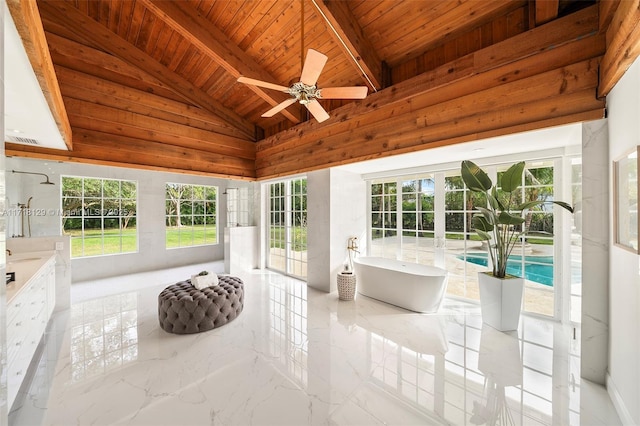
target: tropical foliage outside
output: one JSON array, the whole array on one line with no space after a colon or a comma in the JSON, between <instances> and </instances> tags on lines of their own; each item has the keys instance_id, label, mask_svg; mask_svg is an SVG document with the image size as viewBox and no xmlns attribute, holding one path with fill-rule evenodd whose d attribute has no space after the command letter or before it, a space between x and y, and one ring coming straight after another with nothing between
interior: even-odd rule
<instances>
[{"instance_id":1,"label":"tropical foliage outside","mask_svg":"<svg viewBox=\"0 0 640 426\"><path fill-rule=\"evenodd\" d=\"M396 181L371 184L371 235L372 239L397 236L399 222L403 236L414 236L424 238L434 238L435 204L435 184L432 174L421 178L402 181L399 195ZM468 191L460 175L445 177L445 238L455 240L479 240L472 219L476 207L483 207L487 205L486 194ZM553 201L553 166L526 169L521 190L514 196L522 203L528 201ZM553 232L553 213L548 207L537 211L530 211L526 217L526 225L529 230L526 240L531 243L551 245ZM507 194L499 190L498 195L501 202L506 202ZM401 198L401 217L397 217L398 198ZM501 177L504 171L499 171L497 177Z\"/></svg>"}]
</instances>

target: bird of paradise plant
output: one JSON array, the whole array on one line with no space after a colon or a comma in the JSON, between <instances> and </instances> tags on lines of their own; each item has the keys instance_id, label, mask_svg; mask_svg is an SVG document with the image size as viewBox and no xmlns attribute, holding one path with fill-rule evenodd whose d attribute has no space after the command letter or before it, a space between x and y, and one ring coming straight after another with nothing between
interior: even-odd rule
<instances>
[{"instance_id":1,"label":"bird of paradise plant","mask_svg":"<svg viewBox=\"0 0 640 426\"><path fill-rule=\"evenodd\" d=\"M505 278L508 259L520 238L529 232L523 213L534 207L548 203L553 203L573 213L573 207L567 203L559 201L536 200L518 203L517 192L522 182L522 178L525 168L525 162L516 163L503 173L498 183L494 185L487 173L471 161L466 160L461 163L461 176L468 189L474 192L486 194L487 207L475 207L480 212L472 217L472 223L475 230L480 239L488 242L488 251L493 267L493 276L497 278ZM502 201L498 195L498 186L507 197Z\"/></svg>"}]
</instances>

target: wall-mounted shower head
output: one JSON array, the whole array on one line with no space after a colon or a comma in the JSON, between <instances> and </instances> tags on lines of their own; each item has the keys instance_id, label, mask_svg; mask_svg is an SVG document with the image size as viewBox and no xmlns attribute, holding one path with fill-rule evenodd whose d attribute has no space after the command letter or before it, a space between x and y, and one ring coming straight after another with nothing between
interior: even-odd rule
<instances>
[{"instance_id":1,"label":"wall-mounted shower head","mask_svg":"<svg viewBox=\"0 0 640 426\"><path fill-rule=\"evenodd\" d=\"M56 185L52 182L51 182L48 176L49 175L47 175L43 173L31 172L27 172L12 170L12 173L29 174L33 175L37 175L44 176L46 179L46 181L40 183L42 184L51 185Z\"/></svg>"}]
</instances>

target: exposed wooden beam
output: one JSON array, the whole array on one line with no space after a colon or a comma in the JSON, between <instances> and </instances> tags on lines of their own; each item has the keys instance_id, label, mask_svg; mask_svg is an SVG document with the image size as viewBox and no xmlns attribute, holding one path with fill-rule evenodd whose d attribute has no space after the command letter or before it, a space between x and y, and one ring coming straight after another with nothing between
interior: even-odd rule
<instances>
[{"instance_id":1,"label":"exposed wooden beam","mask_svg":"<svg viewBox=\"0 0 640 426\"><path fill-rule=\"evenodd\" d=\"M147 140L120 136L101 132L78 129L74 129L73 133L74 143L74 151L66 151L34 147L19 144L5 143L5 156L13 156L60 161L102 165L139 169L164 171L238 179L255 180L254 161L237 159L218 154L214 154L192 148L177 147Z\"/></svg>"},{"instance_id":2,"label":"exposed wooden beam","mask_svg":"<svg viewBox=\"0 0 640 426\"><path fill-rule=\"evenodd\" d=\"M276 79L267 72L251 57L230 40L208 20L202 16L193 8L170 1L152 0L139 0L146 8L159 17L192 44L205 53L221 66L236 79L241 76L248 77L269 82L276 83ZM272 106L276 105L291 97L281 92L265 89L247 84L248 89L252 91ZM284 109L281 113L294 123L300 123L300 109L296 103L296 114Z\"/></svg>"},{"instance_id":3,"label":"exposed wooden beam","mask_svg":"<svg viewBox=\"0 0 640 426\"><path fill-rule=\"evenodd\" d=\"M497 17L508 13L525 5L525 0L507 1L411 1L407 2L416 9L415 16L421 16L420 8L435 8L444 9L442 13L438 13L434 19L427 21L423 19L414 19L409 22L412 31L407 31L405 35L390 42L386 42L380 52L381 57L394 57L396 60L387 60L390 66L394 67L399 64L416 57L423 53L458 37L462 34L468 32L470 28L484 25ZM427 38L431 41L427 46L413 35L413 31L422 33L421 39ZM371 34L372 40L387 36L387 34ZM400 58L395 51L406 52Z\"/></svg>"},{"instance_id":4,"label":"exposed wooden beam","mask_svg":"<svg viewBox=\"0 0 640 426\"><path fill-rule=\"evenodd\" d=\"M346 56L350 63L368 86L375 91L383 89L382 66L382 61L359 25L355 17L349 8L348 2L332 0L311 0L327 25L327 29Z\"/></svg>"},{"instance_id":5,"label":"exposed wooden beam","mask_svg":"<svg viewBox=\"0 0 640 426\"><path fill-rule=\"evenodd\" d=\"M461 136L439 139L434 141L396 149L392 154L382 149L378 151L362 155L356 158L341 152L343 158L334 158L330 165L335 166L349 164L359 161L373 160L393 155L404 154L461 143L481 140L489 138L513 134L579 122L603 119L603 108L599 105L595 109L554 118L547 118L542 120L484 131L472 132ZM265 169L257 171L257 180L273 179L294 174L289 168L274 168L269 170ZM323 169L327 168L327 163L313 163L306 161L303 167L297 169L299 173ZM419 136L409 135L416 142L420 142ZM390 141L384 140L381 145L389 145Z\"/></svg>"},{"instance_id":6,"label":"exposed wooden beam","mask_svg":"<svg viewBox=\"0 0 640 426\"><path fill-rule=\"evenodd\" d=\"M22 40L23 45L46 101L63 140L68 149L72 149L72 135L71 128L58 84L39 12L36 3L30 0L6 0L7 5L16 28Z\"/></svg>"},{"instance_id":7,"label":"exposed wooden beam","mask_svg":"<svg viewBox=\"0 0 640 426\"><path fill-rule=\"evenodd\" d=\"M598 23L597 7L593 6L568 17L551 22L543 28L537 28L489 47L465 56L437 68L395 85L378 93L370 95L363 101L350 104L331 112L335 119L319 124L314 121L307 122L259 142L257 148L259 156L270 155L277 151L324 138L328 135L351 131L362 124L361 116L365 115L371 120L381 120L390 117L399 117L416 108L416 98L444 101L493 87L587 59L602 55L605 50L604 36L594 36ZM440 89L457 83L448 92Z\"/></svg>"},{"instance_id":8,"label":"exposed wooden beam","mask_svg":"<svg viewBox=\"0 0 640 426\"><path fill-rule=\"evenodd\" d=\"M441 95L426 97L414 105L414 109L398 117L384 118L377 117L372 120L361 119L358 127L347 133L329 135L307 144L289 147L286 151L265 157L258 153L256 165L258 176L262 177L263 170L283 170L308 162L332 162L341 157L357 158L377 152L395 152L399 149L412 146L418 141L420 145L480 131L492 131L504 126L508 127L565 115L570 115L600 108L603 116L604 102L595 99L595 87L597 83L597 59L591 59L529 77L459 97L453 85L440 88ZM450 100L439 102L444 96Z\"/></svg>"},{"instance_id":9,"label":"exposed wooden beam","mask_svg":"<svg viewBox=\"0 0 640 426\"><path fill-rule=\"evenodd\" d=\"M604 102L595 100L592 89L574 94L558 95L556 101L546 100L522 104L514 108L499 108L456 119L456 127L448 123L420 128L415 126L412 130L404 128L398 132L364 135L353 138L343 138L340 144L325 142L320 146L313 146L300 153L290 153L291 162L274 162L263 167L258 166L256 171L258 179L266 179L285 174L292 174L310 170L316 167L321 168L422 150L442 145L442 141L454 140L460 142L475 140L478 133L507 134L504 130L533 125L532 123L555 120L557 124L568 124L576 117L586 113L594 119L603 118Z\"/></svg>"},{"instance_id":10,"label":"exposed wooden beam","mask_svg":"<svg viewBox=\"0 0 640 426\"><path fill-rule=\"evenodd\" d=\"M598 0L599 12L599 32L604 34L608 28L614 16L617 9L620 4L620 0Z\"/></svg>"},{"instance_id":11,"label":"exposed wooden beam","mask_svg":"<svg viewBox=\"0 0 640 426\"><path fill-rule=\"evenodd\" d=\"M116 135L127 136L161 142L166 144L200 149L207 152L217 153L233 157L255 159L255 143L182 125L131 112L70 98L65 98L73 127L99 131Z\"/></svg>"},{"instance_id":12,"label":"exposed wooden beam","mask_svg":"<svg viewBox=\"0 0 640 426\"><path fill-rule=\"evenodd\" d=\"M245 142L243 137L236 129L221 121L219 117L203 109L167 98L112 82L63 67L55 66L56 74L60 77L62 92L65 97L79 99L102 105L153 117L175 123L238 138Z\"/></svg>"},{"instance_id":13,"label":"exposed wooden beam","mask_svg":"<svg viewBox=\"0 0 640 426\"><path fill-rule=\"evenodd\" d=\"M535 0L535 25L538 26L546 23L558 17L559 7L559 0Z\"/></svg>"},{"instance_id":14,"label":"exposed wooden beam","mask_svg":"<svg viewBox=\"0 0 640 426\"><path fill-rule=\"evenodd\" d=\"M600 81L598 89L598 96L603 97L607 95L635 60L640 54L640 0L626 0L621 2L606 33L607 49L601 64Z\"/></svg>"},{"instance_id":15,"label":"exposed wooden beam","mask_svg":"<svg viewBox=\"0 0 640 426\"><path fill-rule=\"evenodd\" d=\"M484 49L372 95L362 102L347 105L332 112L334 119L323 123L304 123L258 143L256 157L256 171L258 179L263 179L330 166L424 149L440 144L474 140L479 135L500 135L514 129L538 128L541 123L567 124L573 120L603 118L605 102L596 99L597 71L599 61L605 50L604 36L597 34L598 20L597 5Z\"/></svg>"},{"instance_id":16,"label":"exposed wooden beam","mask_svg":"<svg viewBox=\"0 0 640 426\"><path fill-rule=\"evenodd\" d=\"M44 20L50 52L55 66L61 66L90 75L121 84L170 99L178 101L191 103L162 83L138 68L110 54L49 32L49 21ZM233 127L218 116L218 122L229 127Z\"/></svg>"},{"instance_id":17,"label":"exposed wooden beam","mask_svg":"<svg viewBox=\"0 0 640 426\"><path fill-rule=\"evenodd\" d=\"M79 35L85 38L100 48L130 64L137 67L156 78L180 94L187 100L219 116L242 131L251 140L255 140L256 128L252 123L230 110L185 79L173 72L150 56L138 49L127 41L81 12L68 2L49 0L45 1L39 0L38 6L42 14L50 17L55 21L63 23Z\"/></svg>"}]
</instances>

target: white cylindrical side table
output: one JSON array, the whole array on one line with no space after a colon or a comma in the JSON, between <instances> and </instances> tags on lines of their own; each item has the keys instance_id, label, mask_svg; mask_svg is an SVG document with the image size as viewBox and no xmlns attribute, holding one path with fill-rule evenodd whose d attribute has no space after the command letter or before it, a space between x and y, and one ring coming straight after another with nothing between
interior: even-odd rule
<instances>
[{"instance_id":1,"label":"white cylindrical side table","mask_svg":"<svg viewBox=\"0 0 640 426\"><path fill-rule=\"evenodd\" d=\"M355 293L356 287L356 275L352 273L346 273L342 272L337 275L337 283L339 298L339 300L345 300L350 301L354 300Z\"/></svg>"}]
</instances>

